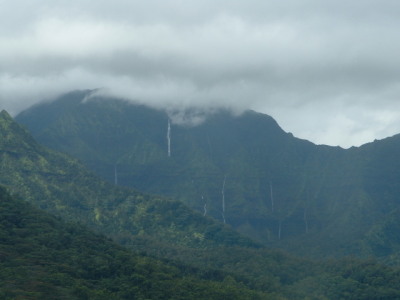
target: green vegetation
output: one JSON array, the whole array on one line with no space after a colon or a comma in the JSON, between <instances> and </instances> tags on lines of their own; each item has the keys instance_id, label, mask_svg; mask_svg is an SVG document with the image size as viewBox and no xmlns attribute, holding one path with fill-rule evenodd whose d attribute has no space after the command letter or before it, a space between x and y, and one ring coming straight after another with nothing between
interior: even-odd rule
<instances>
[{"instance_id":1,"label":"green vegetation","mask_svg":"<svg viewBox=\"0 0 400 300\"><path fill-rule=\"evenodd\" d=\"M199 248L220 245L230 245L257 246L254 242L241 236L226 226L218 223L209 218L205 218L178 202L159 197L151 196L129 189L115 186L99 179L76 160L57 152L51 151L37 144L26 130L12 120L4 110L0 115L0 183L9 187L10 191L23 197L37 206L71 221L82 223L115 239L130 239L136 236L150 237L159 241L171 242L179 245Z\"/></svg>"},{"instance_id":2,"label":"green vegetation","mask_svg":"<svg viewBox=\"0 0 400 300\"><path fill-rule=\"evenodd\" d=\"M219 272L203 273L193 268L164 262L141 255L135 255L105 238L90 232L81 226L66 224L52 216L37 209L25 202L13 198L0 187L0 299L9 299L225 299L267 299L267 293L252 291Z\"/></svg>"},{"instance_id":3,"label":"green vegetation","mask_svg":"<svg viewBox=\"0 0 400 300\"><path fill-rule=\"evenodd\" d=\"M36 209L24 202L13 199L0 188L0 234L1 242L0 256L1 296L6 299L64 299L209 299L394 299L400 297L400 272L398 268L381 265L374 261L364 261L351 258L339 261L317 262L294 258L282 252L268 250L239 235L228 227L193 212L181 203L147 195L125 188L117 187L102 181L82 167L79 162L66 156L46 149L35 142L26 130L14 122L5 111L0 116L0 150L1 168L0 179L12 193L20 195L34 204L71 221L83 223L141 254L134 254L102 237L91 233L81 226L66 224L55 218ZM392 224L375 229L380 232Z\"/></svg>"},{"instance_id":4,"label":"green vegetation","mask_svg":"<svg viewBox=\"0 0 400 300\"><path fill-rule=\"evenodd\" d=\"M392 238L400 224L400 220L392 217L399 209L400 179L400 162L397 158L400 147L400 136L345 150L338 147L318 146L285 133L271 117L253 112L247 112L237 118L224 111L218 111L208 116L207 120L198 126L185 126L171 123L171 157L168 156L167 127L169 115L165 112L114 99L95 98L81 103L90 91L80 91L61 96L57 101L36 106L17 116L17 120L28 127L39 141L54 149L68 153L80 159L92 170L109 181L150 193L174 198L203 214L226 222L241 233L267 245L285 249L304 256L319 257L354 255L365 257L376 256L387 263L398 263L400 241ZM188 115L196 115L196 111L189 111ZM223 212L222 197L225 203Z\"/></svg>"},{"instance_id":5,"label":"green vegetation","mask_svg":"<svg viewBox=\"0 0 400 300\"><path fill-rule=\"evenodd\" d=\"M213 251L211 264L211 255L205 250L199 250L195 255L187 249L179 252L183 255L190 255L189 261L203 265L197 268L160 260L132 253L102 236L96 235L81 226L65 223L25 202L10 196L0 186L0 299L210 299L394 299L400 297L400 270L382 266L372 261L358 261L353 259L317 264L310 261L295 259L278 252L270 252L260 249L249 249L233 247ZM219 266L226 271L218 271Z\"/></svg>"}]
</instances>

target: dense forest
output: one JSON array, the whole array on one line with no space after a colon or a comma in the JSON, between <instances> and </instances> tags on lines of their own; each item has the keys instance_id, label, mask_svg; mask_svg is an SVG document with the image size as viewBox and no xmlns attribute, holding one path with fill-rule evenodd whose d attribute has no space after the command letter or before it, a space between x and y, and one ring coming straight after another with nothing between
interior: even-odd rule
<instances>
[{"instance_id":1,"label":"dense forest","mask_svg":"<svg viewBox=\"0 0 400 300\"><path fill-rule=\"evenodd\" d=\"M82 92L77 92L75 102L69 97L38 107L20 116L31 117L44 110L32 131L59 145L75 145L75 155L91 168L90 163L78 154L84 153L99 165L90 171L77 159L37 143L28 130L16 122L4 111L0 113L0 184L4 186L0 188L0 297L6 299L357 299L400 299L400 270L397 265L399 244L396 231L399 227L395 192L397 188L394 158L397 147L394 138L347 150L313 145L283 132L272 118L253 113L234 118L226 112L217 113L199 127L178 125L164 112L133 106L121 101L103 99L81 104ZM156 132L159 125L147 126L148 113L162 116L160 124L167 124L166 131L159 132L160 144L149 144L150 132L138 132L139 127L129 126L141 143L128 139L127 144L147 144L146 149L118 147L122 151L133 151L131 157L113 164L106 160L104 155L112 155L114 148L106 149L99 147L123 142L127 137L121 124L113 124L109 113L122 112L128 109L139 110L137 121L147 130ZM100 125L97 138L98 153L95 157L91 144L82 144L82 124L77 118L79 112L90 122L95 122L83 112L96 108L103 111L103 123L110 122L108 138L115 134L113 126L122 134L111 144ZM136 167L146 175L138 183L148 182L155 186L163 177L167 183L159 190L140 192L124 183L124 178L137 178ZM253 153L250 157L238 145L245 141L224 140L231 152L214 142L229 129L240 133ZM203 130L207 125L208 138L213 141L212 159L206 158L202 143L190 132ZM182 138L181 145L191 145L174 158L176 148L168 149L168 128ZM256 124L257 132L281 136L265 150L265 141L255 145L252 128ZM263 171L256 154L265 151L271 155L269 168ZM301 258L266 245L307 253L311 248L310 258ZM328 192L339 187L331 178L339 178L345 189L326 197ZM259 178L247 177L258 163L259 172L270 171ZM299 227L302 234L287 235L289 222ZM304 203L304 193L310 196L317 185L319 197ZM112 175L101 179L96 176L106 165ZM283 187L286 181L291 182L286 190L287 202L282 206ZM277 164L285 161L289 175L279 169ZM266 184L259 183L253 192L254 180L268 179ZM167 178L161 173L168 170L179 175ZM280 181L269 176L272 171L281 174ZM316 219L312 212L327 218L326 223ZM386 201L383 205L373 201L378 195ZM353 188L361 183L365 189L354 193ZM251 237L260 237L260 232L269 238L253 241ZM271 198L259 199L257 193L261 191ZM341 162L347 162L345 170L335 167ZM217 172L214 178L205 176L211 170ZM285 143L287 152L276 153ZM87 137L91 136L93 128L87 126ZM355 176L368 167L364 177ZM301 165L305 157L310 170ZM307 171L323 168L311 176ZM131 168L133 173L124 173L124 167ZM361 256L342 257L350 252ZM158 158L168 162L159 166ZM317 199L324 199L328 202L322 205ZM255 232L267 224L265 231ZM135 154L148 153L148 158ZM296 190L301 181L302 192ZM172 198L179 188L181 193ZM196 183L204 176L201 185ZM237 189L239 197L233 197ZM292 198L295 192L300 198ZM185 161L191 163L178 166Z\"/></svg>"},{"instance_id":2,"label":"dense forest","mask_svg":"<svg viewBox=\"0 0 400 300\"><path fill-rule=\"evenodd\" d=\"M134 254L112 242L104 236L96 235L81 226L65 223L23 201L13 198L0 186L0 299L149 299L265 299L267 294L250 290L243 285L231 280L221 272L205 272L185 266L158 260L142 255Z\"/></svg>"},{"instance_id":3,"label":"dense forest","mask_svg":"<svg viewBox=\"0 0 400 300\"><path fill-rule=\"evenodd\" d=\"M249 111L236 117L224 109L206 113L194 109L182 112L158 110L117 99L95 97L85 101L92 91L76 91L62 96L54 101L35 106L18 115L15 119L29 128L36 139L49 147L69 154L80 159L87 167L111 183L135 188L148 193L171 197L182 202L202 214L228 224L241 233L265 245L285 249L299 255L317 258L351 255L362 257L374 256L387 263L398 264L400 240L395 236L400 223L396 217L400 208L399 196L400 192L400 163L397 157L400 146L400 136L396 136L362 146L348 149L313 144L283 131L274 119L266 115Z\"/></svg>"},{"instance_id":4,"label":"dense forest","mask_svg":"<svg viewBox=\"0 0 400 300\"><path fill-rule=\"evenodd\" d=\"M197 267L168 260L158 260L142 254L136 254L114 243L106 237L90 232L81 225L67 223L36 208L26 202L9 195L4 188L0 187L0 297L5 300L10 299L305 299L309 297L316 299L392 299L400 297L400 269L381 265L373 261L363 261L352 259L319 263L293 258L282 253L258 249L230 247L216 249L212 254L213 260L204 264L210 257L204 249L194 252L181 249L180 254L190 256L182 259L203 266ZM169 245L158 244L162 249Z\"/></svg>"},{"instance_id":5,"label":"dense forest","mask_svg":"<svg viewBox=\"0 0 400 300\"><path fill-rule=\"evenodd\" d=\"M116 186L98 178L75 159L63 154L52 151L38 144L26 130L14 121L4 110L0 115L1 146L0 160L1 164L0 183L9 187L11 192L19 195L32 202L37 206L71 221L83 223L94 229L119 239L129 239L137 236L150 237L159 241L166 241L185 246L206 247L218 245L231 245L256 246L256 243L240 235L228 227L193 211L180 202L146 194L134 190Z\"/></svg>"}]
</instances>

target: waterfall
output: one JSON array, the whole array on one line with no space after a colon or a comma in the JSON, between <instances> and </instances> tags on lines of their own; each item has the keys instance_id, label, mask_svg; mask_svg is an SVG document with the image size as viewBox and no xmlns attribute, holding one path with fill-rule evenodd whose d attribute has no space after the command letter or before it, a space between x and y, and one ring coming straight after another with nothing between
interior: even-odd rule
<instances>
[{"instance_id":1,"label":"waterfall","mask_svg":"<svg viewBox=\"0 0 400 300\"><path fill-rule=\"evenodd\" d=\"M306 211L306 207L304 210L304 216L305 228L305 232L307 235L308 231L308 223Z\"/></svg>"},{"instance_id":2,"label":"waterfall","mask_svg":"<svg viewBox=\"0 0 400 300\"><path fill-rule=\"evenodd\" d=\"M274 212L274 203L273 192L272 183L270 180L270 190L271 206L271 211Z\"/></svg>"},{"instance_id":3,"label":"waterfall","mask_svg":"<svg viewBox=\"0 0 400 300\"><path fill-rule=\"evenodd\" d=\"M204 200L204 196L202 194L202 199L204 203L204 211L203 216L206 216L207 212L207 204Z\"/></svg>"},{"instance_id":4,"label":"waterfall","mask_svg":"<svg viewBox=\"0 0 400 300\"><path fill-rule=\"evenodd\" d=\"M170 119L168 119L167 137L168 147L168 157L172 156L171 155L171 128Z\"/></svg>"},{"instance_id":5,"label":"waterfall","mask_svg":"<svg viewBox=\"0 0 400 300\"><path fill-rule=\"evenodd\" d=\"M114 181L115 185L118 185L118 175L117 170L117 166L115 163L114 168Z\"/></svg>"},{"instance_id":6,"label":"waterfall","mask_svg":"<svg viewBox=\"0 0 400 300\"><path fill-rule=\"evenodd\" d=\"M225 191L226 175L224 178L222 189L222 213L223 223L226 224L225 213Z\"/></svg>"},{"instance_id":7,"label":"waterfall","mask_svg":"<svg viewBox=\"0 0 400 300\"><path fill-rule=\"evenodd\" d=\"M282 222L280 219L279 223L278 234L278 238L280 241L281 237L281 232L282 226Z\"/></svg>"}]
</instances>

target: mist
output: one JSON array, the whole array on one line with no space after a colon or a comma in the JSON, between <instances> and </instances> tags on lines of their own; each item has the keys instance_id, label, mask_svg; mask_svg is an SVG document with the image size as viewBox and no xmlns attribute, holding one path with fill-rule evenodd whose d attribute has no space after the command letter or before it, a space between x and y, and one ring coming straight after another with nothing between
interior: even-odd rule
<instances>
[{"instance_id":1,"label":"mist","mask_svg":"<svg viewBox=\"0 0 400 300\"><path fill-rule=\"evenodd\" d=\"M284 130L319 144L339 145L349 147L389 136L400 132L400 105L398 99L400 92L400 62L398 56L400 45L398 34L400 5L393 1L301 1L212 1L124 1L41 1L40 4L25 0L0 2L0 15L3 25L0 30L0 105L14 115L36 103L49 100L69 91L80 89L98 89L97 95L117 97L158 108L181 111L192 108L206 111L221 107L228 108L237 113L251 109L268 114L275 118Z\"/></svg>"}]
</instances>

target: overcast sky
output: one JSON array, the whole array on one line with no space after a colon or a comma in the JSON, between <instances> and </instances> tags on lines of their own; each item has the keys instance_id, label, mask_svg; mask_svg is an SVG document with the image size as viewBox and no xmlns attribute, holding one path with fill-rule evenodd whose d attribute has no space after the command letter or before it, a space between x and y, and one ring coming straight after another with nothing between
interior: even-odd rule
<instances>
[{"instance_id":1,"label":"overcast sky","mask_svg":"<svg viewBox=\"0 0 400 300\"><path fill-rule=\"evenodd\" d=\"M400 132L400 2L396 0L267 0L148 0L144 1L128 0L0 0L0 109L6 109L13 115L35 103L75 89L101 88L102 93L130 99L158 107L206 107L225 106L235 110L252 109L272 115L285 131L318 144L340 145L344 147L361 144L386 137Z\"/></svg>"}]
</instances>

